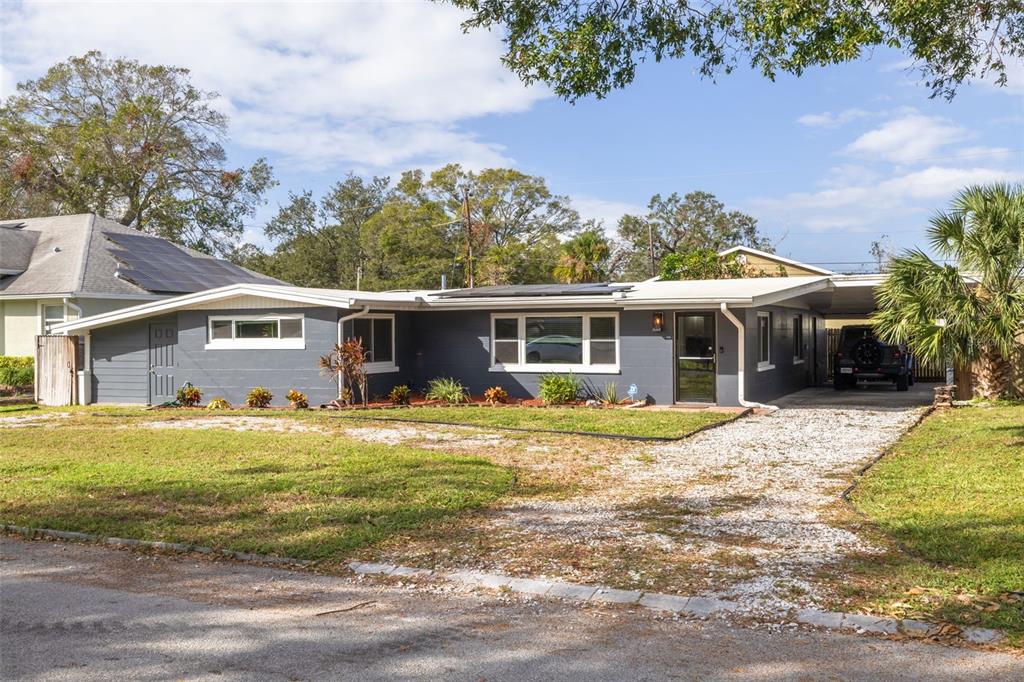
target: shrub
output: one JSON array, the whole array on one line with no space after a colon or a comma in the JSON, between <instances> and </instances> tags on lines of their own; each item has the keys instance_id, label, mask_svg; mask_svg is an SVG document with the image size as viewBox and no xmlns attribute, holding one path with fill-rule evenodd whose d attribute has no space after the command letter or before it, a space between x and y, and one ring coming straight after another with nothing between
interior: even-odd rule
<instances>
[{"instance_id":1,"label":"shrub","mask_svg":"<svg viewBox=\"0 0 1024 682\"><path fill-rule=\"evenodd\" d=\"M210 401L206 407L211 410L219 410L230 409L231 405L228 401L221 397L215 397Z\"/></svg>"},{"instance_id":2,"label":"shrub","mask_svg":"<svg viewBox=\"0 0 1024 682\"><path fill-rule=\"evenodd\" d=\"M553 405L569 403L577 399L582 387L580 380L574 374L570 373L566 375L556 374L548 374L542 375L539 381L539 396L545 403Z\"/></svg>"},{"instance_id":3,"label":"shrub","mask_svg":"<svg viewBox=\"0 0 1024 682\"><path fill-rule=\"evenodd\" d=\"M484 393L485 402L491 404L505 403L508 399L508 394L506 390L499 386L494 386L486 389Z\"/></svg>"},{"instance_id":4,"label":"shrub","mask_svg":"<svg viewBox=\"0 0 1024 682\"><path fill-rule=\"evenodd\" d=\"M428 382L428 390L425 397L430 400L435 400L450 404L456 404L466 402L467 398L467 392L465 387L456 378L434 378Z\"/></svg>"},{"instance_id":5,"label":"shrub","mask_svg":"<svg viewBox=\"0 0 1024 682\"><path fill-rule=\"evenodd\" d=\"M201 390L197 387L193 386L190 382L186 382L176 393L176 400L179 405L186 407L192 407L200 404L202 397Z\"/></svg>"},{"instance_id":6,"label":"shrub","mask_svg":"<svg viewBox=\"0 0 1024 682\"><path fill-rule=\"evenodd\" d=\"M295 389L290 389L286 395L286 398L294 409L306 409L309 407L307 395Z\"/></svg>"},{"instance_id":7,"label":"shrub","mask_svg":"<svg viewBox=\"0 0 1024 682\"><path fill-rule=\"evenodd\" d=\"M619 399L617 391L617 382L610 382L605 384L603 395L603 402L614 405L619 403Z\"/></svg>"},{"instance_id":8,"label":"shrub","mask_svg":"<svg viewBox=\"0 0 1024 682\"><path fill-rule=\"evenodd\" d=\"M273 394L266 388L259 386L251 390L248 394L246 400L246 405L251 408L264 408L269 406L273 398Z\"/></svg>"},{"instance_id":9,"label":"shrub","mask_svg":"<svg viewBox=\"0 0 1024 682\"><path fill-rule=\"evenodd\" d=\"M0 385L16 387L23 387L32 386L34 382L34 359L29 356L0 356Z\"/></svg>"},{"instance_id":10,"label":"shrub","mask_svg":"<svg viewBox=\"0 0 1024 682\"><path fill-rule=\"evenodd\" d=\"M388 394L389 401L396 405L409 405L410 403L411 390L408 385L395 385Z\"/></svg>"}]
</instances>

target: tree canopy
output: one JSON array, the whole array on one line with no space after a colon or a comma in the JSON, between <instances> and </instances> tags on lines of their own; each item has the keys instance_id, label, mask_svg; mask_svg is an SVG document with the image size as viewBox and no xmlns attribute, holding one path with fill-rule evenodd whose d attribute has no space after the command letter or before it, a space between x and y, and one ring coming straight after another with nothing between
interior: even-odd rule
<instances>
[{"instance_id":1,"label":"tree canopy","mask_svg":"<svg viewBox=\"0 0 1024 682\"><path fill-rule=\"evenodd\" d=\"M623 267L626 278L641 279L657 274L664 258L670 254L683 254L703 250L719 251L734 246L743 245L764 250L772 250L767 239L757 231L757 219L738 211L727 211L723 203L710 193L696 190L681 197L675 193L663 198L660 194L654 195L648 204L649 212L643 216L625 215L618 222L618 232L621 242Z\"/></svg>"},{"instance_id":2,"label":"tree canopy","mask_svg":"<svg viewBox=\"0 0 1024 682\"><path fill-rule=\"evenodd\" d=\"M109 59L95 51L52 66L42 78L18 84L17 91L0 108L0 213L12 217L93 212L133 227L208 252L228 252L243 230L243 219L253 214L266 190L274 184L271 168L262 158L248 168L228 168L222 143L227 129L227 117L215 108L216 93L199 90L190 83L188 69L145 65L131 59Z\"/></svg>"},{"instance_id":3,"label":"tree canopy","mask_svg":"<svg viewBox=\"0 0 1024 682\"><path fill-rule=\"evenodd\" d=\"M1024 55L1024 4L1019 0L891 0L885 3L862 0L726 0L698 2L647 0L541 0L511 3L504 0L446 0L472 14L463 24L464 30L504 28L505 53L501 61L526 83L543 82L570 102L592 94L600 98L633 82L639 63L691 57L703 77L730 73L745 62L771 80L781 73L800 75L809 68L852 61L881 45L905 51L934 95L951 98L962 83L987 76L1002 85L1007 83L1007 63Z\"/></svg>"}]
</instances>

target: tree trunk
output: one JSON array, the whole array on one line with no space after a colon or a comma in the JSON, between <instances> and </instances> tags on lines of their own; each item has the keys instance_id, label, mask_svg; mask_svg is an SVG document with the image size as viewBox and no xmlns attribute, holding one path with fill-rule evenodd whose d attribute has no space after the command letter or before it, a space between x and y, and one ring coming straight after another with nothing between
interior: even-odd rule
<instances>
[{"instance_id":1,"label":"tree trunk","mask_svg":"<svg viewBox=\"0 0 1024 682\"><path fill-rule=\"evenodd\" d=\"M958 363L954 367L954 382L956 389L954 395L955 400L968 400L972 398L973 394L973 390L972 371L970 366Z\"/></svg>"},{"instance_id":2,"label":"tree trunk","mask_svg":"<svg viewBox=\"0 0 1024 682\"><path fill-rule=\"evenodd\" d=\"M975 394L986 400L994 400L1010 396L1012 369L1010 362L995 347L985 346L982 350L980 359L976 366L975 377Z\"/></svg>"}]
</instances>

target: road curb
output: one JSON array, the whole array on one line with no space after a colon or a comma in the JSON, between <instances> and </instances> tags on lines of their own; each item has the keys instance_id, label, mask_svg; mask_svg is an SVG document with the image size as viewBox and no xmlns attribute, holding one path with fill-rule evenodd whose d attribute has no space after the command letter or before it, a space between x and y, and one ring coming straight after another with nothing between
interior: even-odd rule
<instances>
[{"instance_id":1,"label":"road curb","mask_svg":"<svg viewBox=\"0 0 1024 682\"><path fill-rule=\"evenodd\" d=\"M574 602L624 605L699 618L705 618L739 611L743 606L735 601L713 598L618 589L559 581L515 577L486 572L464 570L445 572L386 563L366 562L350 562L345 566L357 575L403 577L432 577L468 587L501 590L533 597L555 597ZM315 562L284 557L217 549L194 544L108 537L82 532L27 527L3 523L1 530L31 538L47 538L98 543L114 547L153 549L175 553L196 552L224 557L243 562L302 567L308 566ZM897 619L812 609L799 609L775 615L801 624L833 630L886 635L899 634L925 638L940 634L942 626L909 619ZM1005 638L999 630L967 626L958 632L963 641L981 645L994 644Z\"/></svg>"}]
</instances>

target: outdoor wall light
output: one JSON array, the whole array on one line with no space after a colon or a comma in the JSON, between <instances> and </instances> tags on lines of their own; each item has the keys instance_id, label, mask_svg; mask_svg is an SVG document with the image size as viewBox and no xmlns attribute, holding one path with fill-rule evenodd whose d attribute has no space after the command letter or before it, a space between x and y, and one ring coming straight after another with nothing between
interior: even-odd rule
<instances>
[{"instance_id":1,"label":"outdoor wall light","mask_svg":"<svg viewBox=\"0 0 1024 682\"><path fill-rule=\"evenodd\" d=\"M664 325L664 321L665 317L663 312L655 312L652 316L652 332L659 332L663 331Z\"/></svg>"}]
</instances>

